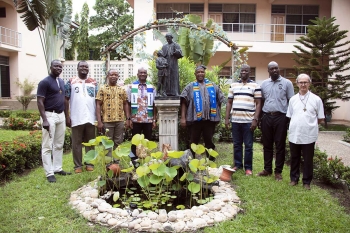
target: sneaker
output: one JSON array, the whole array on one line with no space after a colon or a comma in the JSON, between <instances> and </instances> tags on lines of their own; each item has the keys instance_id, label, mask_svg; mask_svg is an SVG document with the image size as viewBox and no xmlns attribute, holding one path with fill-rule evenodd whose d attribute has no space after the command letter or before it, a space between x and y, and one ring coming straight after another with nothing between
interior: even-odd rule
<instances>
[{"instance_id":1,"label":"sneaker","mask_svg":"<svg viewBox=\"0 0 350 233\"><path fill-rule=\"evenodd\" d=\"M256 175L259 176L269 176L273 173L271 173L265 170L264 170L260 172Z\"/></svg>"},{"instance_id":2,"label":"sneaker","mask_svg":"<svg viewBox=\"0 0 350 233\"><path fill-rule=\"evenodd\" d=\"M298 183L296 181L292 181L288 184L291 186L296 186Z\"/></svg>"},{"instance_id":3,"label":"sneaker","mask_svg":"<svg viewBox=\"0 0 350 233\"><path fill-rule=\"evenodd\" d=\"M56 179L54 175L49 176L47 178L48 182L53 183L57 182L56 181Z\"/></svg>"},{"instance_id":4,"label":"sneaker","mask_svg":"<svg viewBox=\"0 0 350 233\"><path fill-rule=\"evenodd\" d=\"M248 169L246 170L245 171L246 176L251 176L252 175L252 171Z\"/></svg>"},{"instance_id":5,"label":"sneaker","mask_svg":"<svg viewBox=\"0 0 350 233\"><path fill-rule=\"evenodd\" d=\"M311 188L309 184L304 184L303 187L307 190L311 190Z\"/></svg>"},{"instance_id":6,"label":"sneaker","mask_svg":"<svg viewBox=\"0 0 350 233\"><path fill-rule=\"evenodd\" d=\"M82 168L80 167L75 169L74 168L74 172L77 173L75 174L82 173Z\"/></svg>"},{"instance_id":7,"label":"sneaker","mask_svg":"<svg viewBox=\"0 0 350 233\"><path fill-rule=\"evenodd\" d=\"M63 175L61 176L71 175L72 173L64 171L65 170L62 170L58 172L54 172L54 174Z\"/></svg>"},{"instance_id":8,"label":"sneaker","mask_svg":"<svg viewBox=\"0 0 350 233\"><path fill-rule=\"evenodd\" d=\"M281 173L275 173L275 180L278 181L282 181L282 177Z\"/></svg>"},{"instance_id":9,"label":"sneaker","mask_svg":"<svg viewBox=\"0 0 350 233\"><path fill-rule=\"evenodd\" d=\"M94 171L94 167L90 166L86 166L86 171Z\"/></svg>"}]
</instances>

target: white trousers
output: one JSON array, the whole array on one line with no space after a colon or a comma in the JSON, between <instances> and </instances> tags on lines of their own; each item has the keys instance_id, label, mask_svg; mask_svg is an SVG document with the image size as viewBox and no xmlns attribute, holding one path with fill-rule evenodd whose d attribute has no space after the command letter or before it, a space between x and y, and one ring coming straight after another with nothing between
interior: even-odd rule
<instances>
[{"instance_id":1,"label":"white trousers","mask_svg":"<svg viewBox=\"0 0 350 233\"><path fill-rule=\"evenodd\" d=\"M65 134L66 125L64 112L59 114L52 112L46 112L45 113L48 121L50 125L50 129L49 133L46 129L42 129L42 160L44 169L47 177L55 174L53 172L58 172L62 170L62 163L63 149ZM40 119L42 124L42 119Z\"/></svg>"}]
</instances>

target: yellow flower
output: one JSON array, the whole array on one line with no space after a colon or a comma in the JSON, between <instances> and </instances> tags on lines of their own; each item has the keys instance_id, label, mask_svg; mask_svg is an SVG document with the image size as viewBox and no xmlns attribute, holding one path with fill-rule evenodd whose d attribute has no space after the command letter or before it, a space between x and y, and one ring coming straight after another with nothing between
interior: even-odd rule
<instances>
[{"instance_id":1,"label":"yellow flower","mask_svg":"<svg viewBox=\"0 0 350 233\"><path fill-rule=\"evenodd\" d=\"M214 30L211 29L209 32L211 34L213 34Z\"/></svg>"},{"instance_id":2,"label":"yellow flower","mask_svg":"<svg viewBox=\"0 0 350 233\"><path fill-rule=\"evenodd\" d=\"M197 29L200 30L201 30L201 26L200 28L199 25Z\"/></svg>"},{"instance_id":3,"label":"yellow flower","mask_svg":"<svg viewBox=\"0 0 350 233\"><path fill-rule=\"evenodd\" d=\"M154 24L158 24L158 20L156 20L155 19Z\"/></svg>"},{"instance_id":4,"label":"yellow flower","mask_svg":"<svg viewBox=\"0 0 350 233\"><path fill-rule=\"evenodd\" d=\"M229 45L229 47L232 47L233 46L233 42L230 42Z\"/></svg>"}]
</instances>

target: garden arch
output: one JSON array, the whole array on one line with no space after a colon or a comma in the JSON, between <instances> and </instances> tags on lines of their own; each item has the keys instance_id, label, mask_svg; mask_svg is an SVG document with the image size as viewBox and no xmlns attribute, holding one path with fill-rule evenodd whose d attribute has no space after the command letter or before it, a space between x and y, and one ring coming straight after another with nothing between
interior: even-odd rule
<instances>
[{"instance_id":1,"label":"garden arch","mask_svg":"<svg viewBox=\"0 0 350 233\"><path fill-rule=\"evenodd\" d=\"M223 43L227 46L231 48L232 59L231 60L232 63L231 76L233 76L234 70L234 61L235 61L234 57L237 53L236 52L238 48L235 44L228 39L225 34L216 32L212 29L204 26L198 25L188 20L181 18L176 18L172 19L164 19L156 20L131 31L122 36L119 40L117 40L111 44L101 53L102 55L107 54L106 67L107 71L110 63L110 52L118 47L130 38L131 38L138 34L148 30L157 28L161 26L165 26L170 27L168 26L184 27L188 28L192 30L202 30L208 34L209 34Z\"/></svg>"}]
</instances>

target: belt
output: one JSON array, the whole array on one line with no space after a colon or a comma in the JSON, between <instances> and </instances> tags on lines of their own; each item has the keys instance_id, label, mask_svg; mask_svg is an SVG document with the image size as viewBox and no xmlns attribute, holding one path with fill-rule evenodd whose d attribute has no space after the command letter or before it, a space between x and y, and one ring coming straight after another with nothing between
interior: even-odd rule
<instances>
[{"instance_id":1,"label":"belt","mask_svg":"<svg viewBox=\"0 0 350 233\"><path fill-rule=\"evenodd\" d=\"M44 110L47 112L51 112L59 114L63 112L63 111L49 110Z\"/></svg>"},{"instance_id":2,"label":"belt","mask_svg":"<svg viewBox=\"0 0 350 233\"><path fill-rule=\"evenodd\" d=\"M272 115L277 115L286 114L278 111L274 111L276 112L265 112L265 114Z\"/></svg>"}]
</instances>

